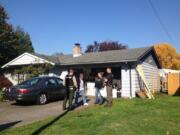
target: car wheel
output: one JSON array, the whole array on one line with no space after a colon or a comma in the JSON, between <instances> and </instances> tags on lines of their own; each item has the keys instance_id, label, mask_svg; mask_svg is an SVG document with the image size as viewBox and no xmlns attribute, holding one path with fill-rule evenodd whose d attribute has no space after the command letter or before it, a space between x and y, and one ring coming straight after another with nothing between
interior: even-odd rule
<instances>
[{"instance_id":1,"label":"car wheel","mask_svg":"<svg viewBox=\"0 0 180 135\"><path fill-rule=\"evenodd\" d=\"M22 104L23 102L24 101L16 100L16 104Z\"/></svg>"},{"instance_id":2,"label":"car wheel","mask_svg":"<svg viewBox=\"0 0 180 135\"><path fill-rule=\"evenodd\" d=\"M47 95L44 93L43 93L39 95L37 100L37 104L42 105L47 103Z\"/></svg>"}]
</instances>

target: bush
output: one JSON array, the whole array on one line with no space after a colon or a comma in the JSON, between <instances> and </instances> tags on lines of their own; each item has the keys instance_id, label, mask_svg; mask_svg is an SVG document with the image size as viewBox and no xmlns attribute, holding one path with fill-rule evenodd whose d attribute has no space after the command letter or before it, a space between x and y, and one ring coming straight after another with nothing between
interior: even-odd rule
<instances>
[{"instance_id":1,"label":"bush","mask_svg":"<svg viewBox=\"0 0 180 135\"><path fill-rule=\"evenodd\" d=\"M12 84L6 77L2 76L0 76L0 90L2 90L4 88L10 88L8 87L12 86Z\"/></svg>"},{"instance_id":2,"label":"bush","mask_svg":"<svg viewBox=\"0 0 180 135\"><path fill-rule=\"evenodd\" d=\"M3 101L4 99L4 95L2 90L0 90L0 101Z\"/></svg>"},{"instance_id":3,"label":"bush","mask_svg":"<svg viewBox=\"0 0 180 135\"><path fill-rule=\"evenodd\" d=\"M12 86L12 84L6 77L2 76L0 76L0 101L2 101L6 99L5 96L5 90L4 92L5 88L10 88L8 87Z\"/></svg>"}]
</instances>

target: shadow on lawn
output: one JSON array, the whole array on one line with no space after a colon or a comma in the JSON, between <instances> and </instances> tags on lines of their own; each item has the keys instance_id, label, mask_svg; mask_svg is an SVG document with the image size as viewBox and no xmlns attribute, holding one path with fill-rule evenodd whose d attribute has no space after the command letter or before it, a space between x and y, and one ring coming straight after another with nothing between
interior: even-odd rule
<instances>
[{"instance_id":1,"label":"shadow on lawn","mask_svg":"<svg viewBox=\"0 0 180 135\"><path fill-rule=\"evenodd\" d=\"M17 124L21 122L22 121L14 121L16 122L12 122L3 124L0 125L0 132L7 129L12 127Z\"/></svg>"},{"instance_id":2,"label":"shadow on lawn","mask_svg":"<svg viewBox=\"0 0 180 135\"><path fill-rule=\"evenodd\" d=\"M32 133L31 135L38 135L44 130L53 124L61 118L66 115L69 111L68 110L58 116L54 119L45 125L44 125Z\"/></svg>"},{"instance_id":3,"label":"shadow on lawn","mask_svg":"<svg viewBox=\"0 0 180 135\"><path fill-rule=\"evenodd\" d=\"M69 111L68 110L58 116L54 119L45 125L44 125L32 133L31 135L38 135L44 130L49 127L61 118L66 115ZM81 100L82 101L78 102L78 104L75 108L73 105L73 110L77 108L78 108L78 107L83 105L83 101ZM87 102L91 101L89 100L91 99L87 99Z\"/></svg>"}]
</instances>

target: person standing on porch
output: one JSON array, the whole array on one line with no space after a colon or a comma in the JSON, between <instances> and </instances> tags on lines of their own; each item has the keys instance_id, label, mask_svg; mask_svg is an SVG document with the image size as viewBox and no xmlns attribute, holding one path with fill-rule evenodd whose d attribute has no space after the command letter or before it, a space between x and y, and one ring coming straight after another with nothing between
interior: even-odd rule
<instances>
[{"instance_id":1,"label":"person standing on porch","mask_svg":"<svg viewBox=\"0 0 180 135\"><path fill-rule=\"evenodd\" d=\"M98 72L97 75L97 77L95 77L95 104L102 104L103 102L103 98L101 94L101 91L103 87L103 77L101 72Z\"/></svg>"},{"instance_id":2,"label":"person standing on porch","mask_svg":"<svg viewBox=\"0 0 180 135\"><path fill-rule=\"evenodd\" d=\"M106 107L112 107L112 102L113 98L112 95L113 81L113 76L111 68L107 68L106 71L107 73L105 81L106 83L107 98L107 102L105 106Z\"/></svg>"},{"instance_id":3,"label":"person standing on porch","mask_svg":"<svg viewBox=\"0 0 180 135\"><path fill-rule=\"evenodd\" d=\"M64 85L66 86L66 93L63 103L63 110L67 109L66 108L66 105L68 101L69 103L68 110L72 110L73 108L72 109L72 104L74 96L74 93L77 89L78 88L76 78L74 74L74 70L73 69L69 69L64 81Z\"/></svg>"},{"instance_id":4,"label":"person standing on porch","mask_svg":"<svg viewBox=\"0 0 180 135\"><path fill-rule=\"evenodd\" d=\"M80 73L79 77L77 79L78 90L76 91L75 102L75 106L74 104L75 108L78 104L78 100L81 94L83 100L83 104L84 106L88 106L87 100L86 99L85 90L85 86L84 77L83 73Z\"/></svg>"}]
</instances>

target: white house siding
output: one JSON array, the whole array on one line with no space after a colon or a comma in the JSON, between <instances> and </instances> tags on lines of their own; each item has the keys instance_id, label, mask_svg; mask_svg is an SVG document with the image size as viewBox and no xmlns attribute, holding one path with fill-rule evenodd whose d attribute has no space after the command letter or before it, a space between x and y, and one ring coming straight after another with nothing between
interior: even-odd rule
<instances>
[{"instance_id":1,"label":"white house siding","mask_svg":"<svg viewBox=\"0 0 180 135\"><path fill-rule=\"evenodd\" d=\"M17 77L16 75L12 75L11 73L5 73L4 76L14 85L18 84Z\"/></svg>"},{"instance_id":2,"label":"white house siding","mask_svg":"<svg viewBox=\"0 0 180 135\"><path fill-rule=\"evenodd\" d=\"M136 83L135 81L136 77L136 73L135 66L132 66L131 64L131 70L130 67L127 65L123 65L121 69L121 73L122 85L122 92L121 90L122 94L121 92L122 97L126 97L128 98L135 97L135 93L136 87L135 83ZM131 71L131 84L130 81L130 69Z\"/></svg>"},{"instance_id":3,"label":"white house siding","mask_svg":"<svg viewBox=\"0 0 180 135\"><path fill-rule=\"evenodd\" d=\"M159 80L158 82L159 74L159 69L155 66L145 62L142 63L142 64L144 72L146 78L146 82L147 82L150 89L152 89L152 84L154 81L154 88L155 92L159 92L158 91L159 86L158 88Z\"/></svg>"},{"instance_id":4,"label":"white house siding","mask_svg":"<svg viewBox=\"0 0 180 135\"><path fill-rule=\"evenodd\" d=\"M159 70L157 64L155 62L154 57L153 59L152 54L150 54L141 64L143 68L144 76L145 74L146 82L147 82L150 89L152 89L152 81L154 81L154 88L155 92L158 92L159 90ZM143 89L143 84L137 72L136 73L136 91L139 91Z\"/></svg>"},{"instance_id":5,"label":"white house siding","mask_svg":"<svg viewBox=\"0 0 180 135\"><path fill-rule=\"evenodd\" d=\"M17 59L16 59L8 64L8 66L13 66L13 65L17 66L18 65L25 65L34 64L39 63L37 64L46 63L46 61L42 59L29 54L25 54L21 56Z\"/></svg>"}]
</instances>

